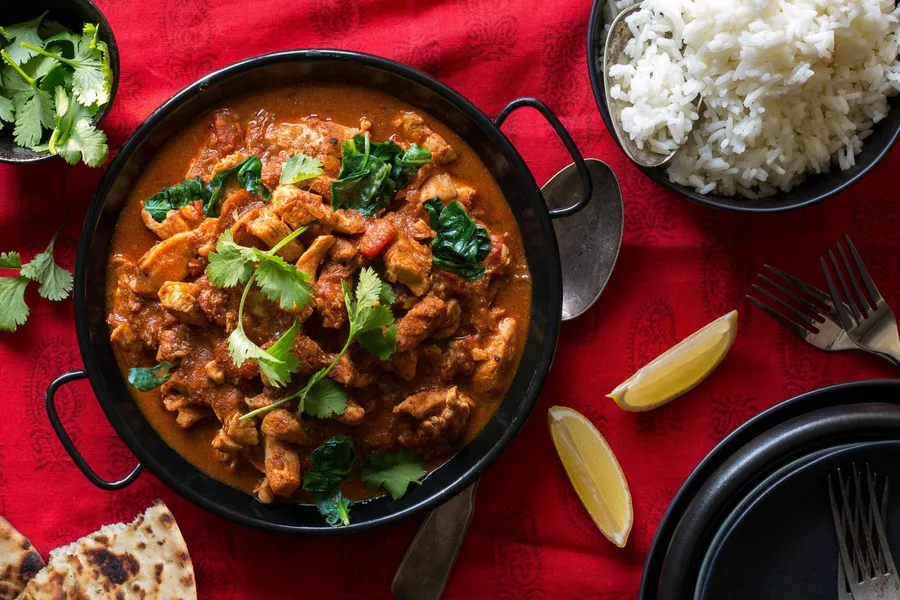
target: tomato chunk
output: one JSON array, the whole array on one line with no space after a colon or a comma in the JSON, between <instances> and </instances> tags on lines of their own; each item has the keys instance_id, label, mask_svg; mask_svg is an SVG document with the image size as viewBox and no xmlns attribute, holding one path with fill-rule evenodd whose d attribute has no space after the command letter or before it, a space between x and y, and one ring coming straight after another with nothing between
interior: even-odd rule
<instances>
[{"instance_id":1,"label":"tomato chunk","mask_svg":"<svg viewBox=\"0 0 900 600\"><path fill-rule=\"evenodd\" d=\"M382 253L385 249L395 238L397 234L396 228L389 221L382 219L376 219L361 237L358 244L358 250L366 259L373 259Z\"/></svg>"}]
</instances>

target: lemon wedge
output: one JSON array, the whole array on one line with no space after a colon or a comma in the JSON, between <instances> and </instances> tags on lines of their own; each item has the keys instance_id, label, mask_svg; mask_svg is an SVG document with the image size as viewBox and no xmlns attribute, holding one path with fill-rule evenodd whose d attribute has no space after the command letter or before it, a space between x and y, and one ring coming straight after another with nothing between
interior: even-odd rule
<instances>
[{"instance_id":1,"label":"lemon wedge","mask_svg":"<svg viewBox=\"0 0 900 600\"><path fill-rule=\"evenodd\" d=\"M731 348L737 333L737 311L732 311L707 325L661 355L642 368L608 395L624 410L637 412L651 410L672 401L695 387L710 375L718 366Z\"/></svg>"},{"instance_id":2,"label":"lemon wedge","mask_svg":"<svg viewBox=\"0 0 900 600\"><path fill-rule=\"evenodd\" d=\"M548 418L550 433L558 454L570 480L578 495L594 522L607 539L620 548L625 546L633 524L633 510L630 492L622 470L612 450L601 434L585 416L570 408L556 406L549 409Z\"/></svg>"}]
</instances>

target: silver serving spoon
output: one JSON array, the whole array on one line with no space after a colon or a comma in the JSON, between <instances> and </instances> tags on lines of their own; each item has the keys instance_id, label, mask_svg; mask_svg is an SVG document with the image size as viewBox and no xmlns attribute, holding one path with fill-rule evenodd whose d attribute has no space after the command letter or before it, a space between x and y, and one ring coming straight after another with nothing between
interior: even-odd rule
<instances>
[{"instance_id":1,"label":"silver serving spoon","mask_svg":"<svg viewBox=\"0 0 900 600\"><path fill-rule=\"evenodd\" d=\"M587 311L599 297L610 278L621 246L624 221L624 207L620 188L616 176L606 164L596 159L585 159L593 181L593 194L590 202L573 218L562 218L554 221L561 259L563 282L563 320L571 320ZM424 521L399 566L392 584L392 592L397 600L439 600L451 575L474 512L477 481L456 497L433 510ZM580 175L572 163L553 177L541 189L549 208L573 205L581 195Z\"/></svg>"},{"instance_id":2,"label":"silver serving spoon","mask_svg":"<svg viewBox=\"0 0 900 600\"><path fill-rule=\"evenodd\" d=\"M648 148L646 143L644 148L639 148L635 142L622 128L621 113L628 104L611 96L610 90L614 84L609 75L609 67L626 62L622 60L626 45L634 36L626 21L627 17L641 8L640 3L625 9L615 18L610 27L604 50L602 63L606 102L614 128L614 132L628 158L641 167L650 168L659 168L668 165L677 153L679 148L677 148L667 155L657 153ZM699 96L696 102L696 111L700 110L703 99Z\"/></svg>"}]
</instances>

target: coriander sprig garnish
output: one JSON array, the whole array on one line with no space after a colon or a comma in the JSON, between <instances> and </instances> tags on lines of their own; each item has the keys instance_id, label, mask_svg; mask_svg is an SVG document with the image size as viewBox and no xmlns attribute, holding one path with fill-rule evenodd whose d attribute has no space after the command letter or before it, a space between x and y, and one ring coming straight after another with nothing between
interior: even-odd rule
<instances>
[{"instance_id":1,"label":"coriander sprig garnish","mask_svg":"<svg viewBox=\"0 0 900 600\"><path fill-rule=\"evenodd\" d=\"M53 301L60 301L69 296L73 286L73 275L55 262L53 252L54 246L61 229L55 233L45 252L36 255L29 263L22 264L21 255L17 252L5 252L0 255L0 268L20 271L18 275L0 278L0 330L12 332L25 323L29 315L29 309L24 299L24 294L29 283L36 282L40 284L38 291L41 297Z\"/></svg>"},{"instance_id":2,"label":"coriander sprig garnish","mask_svg":"<svg viewBox=\"0 0 900 600\"><path fill-rule=\"evenodd\" d=\"M345 304L347 308L350 330L345 344L329 365L313 374L301 390L272 404L247 413L240 418L244 420L266 413L295 399L299 400L297 413L306 413L319 418L326 418L336 414L343 415L347 402L347 395L340 387L326 378L333 368L349 349L353 341L358 341L363 348L385 360L393 353L396 347L397 330L390 307L394 300L393 289L381 280L372 268L368 267L361 270L354 300L346 282L342 283Z\"/></svg>"},{"instance_id":3,"label":"coriander sprig garnish","mask_svg":"<svg viewBox=\"0 0 900 600\"><path fill-rule=\"evenodd\" d=\"M261 372L273 387L282 387L289 383L291 374L297 371L299 364L293 350L299 328L298 321L273 345L267 349L262 348L248 338L243 325L243 314L250 289L255 282L263 294L285 310L303 309L311 302L313 291L306 275L277 255L278 251L305 231L307 227L300 227L268 251L239 245L234 240L230 231L224 232L217 242L215 251L210 253L207 273L210 280L219 287L230 288L245 282L238 310L237 328L229 335L228 344L233 361L238 368L247 360L257 361Z\"/></svg>"}]
</instances>

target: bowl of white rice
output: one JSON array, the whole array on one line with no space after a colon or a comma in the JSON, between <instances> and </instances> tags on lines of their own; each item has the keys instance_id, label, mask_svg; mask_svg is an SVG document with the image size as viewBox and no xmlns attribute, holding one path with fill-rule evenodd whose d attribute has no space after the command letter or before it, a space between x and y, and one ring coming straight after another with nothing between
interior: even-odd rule
<instances>
[{"instance_id":1,"label":"bowl of white rice","mask_svg":"<svg viewBox=\"0 0 900 600\"><path fill-rule=\"evenodd\" d=\"M639 147L663 154L680 148L668 167L643 170L647 176L678 194L707 205L736 211L773 212L807 206L840 192L859 180L887 154L900 134L900 13L894 0L642 0L640 8L625 19L634 36L620 57L610 57L610 98L621 106L621 129ZM613 131L603 72L603 54L609 26L619 11L640 3L636 0L595 0L588 36L589 69L596 101L609 131ZM702 109L696 110L697 97L702 97Z\"/></svg>"}]
</instances>

